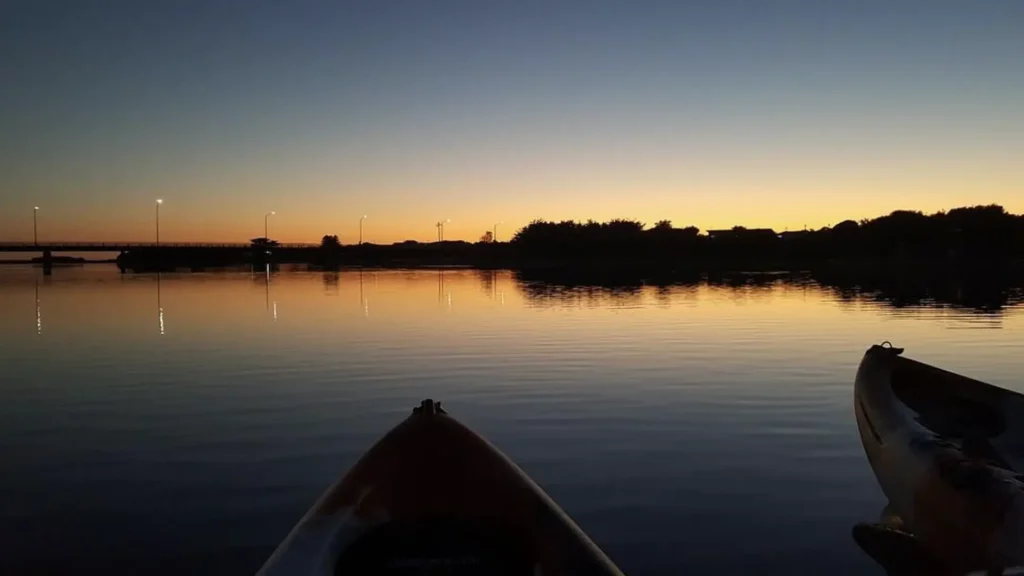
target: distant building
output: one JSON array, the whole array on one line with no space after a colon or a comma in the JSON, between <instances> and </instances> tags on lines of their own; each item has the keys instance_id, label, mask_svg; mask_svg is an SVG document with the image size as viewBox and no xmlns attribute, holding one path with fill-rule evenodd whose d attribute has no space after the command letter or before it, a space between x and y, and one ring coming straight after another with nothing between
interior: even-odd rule
<instances>
[{"instance_id":1,"label":"distant building","mask_svg":"<svg viewBox=\"0 0 1024 576\"><path fill-rule=\"evenodd\" d=\"M809 234L809 232L805 230L798 231L785 231L778 234L778 237L783 240L795 240L805 236Z\"/></svg>"},{"instance_id":2,"label":"distant building","mask_svg":"<svg viewBox=\"0 0 1024 576\"><path fill-rule=\"evenodd\" d=\"M714 240L745 239L755 239L771 237L776 237L775 230L761 228L749 229L741 227L737 227L732 229L708 230L707 232L709 239Z\"/></svg>"}]
</instances>

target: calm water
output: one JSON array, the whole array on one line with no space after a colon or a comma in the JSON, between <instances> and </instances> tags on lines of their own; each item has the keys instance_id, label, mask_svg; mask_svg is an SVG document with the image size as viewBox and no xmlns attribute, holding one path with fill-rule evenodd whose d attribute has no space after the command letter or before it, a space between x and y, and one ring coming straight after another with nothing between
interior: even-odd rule
<instances>
[{"instance_id":1,"label":"calm water","mask_svg":"<svg viewBox=\"0 0 1024 576\"><path fill-rule=\"evenodd\" d=\"M876 519L884 503L859 444L851 409L852 378L864 348L886 339L908 348L907 355L1018 390L1024 389L1024 314L1012 306L988 313L933 307L892 307L884 299L847 297L809 282L730 287L702 284L629 290L569 289L520 282L509 272L431 271L231 273L120 276L112 266L57 269L49 279L30 266L0 268L0 571L38 566L59 572L252 574L314 500L374 441L426 396L443 399L449 411L496 443L541 484L628 574L818 573L881 574L849 538L853 522Z\"/></svg>"}]
</instances>

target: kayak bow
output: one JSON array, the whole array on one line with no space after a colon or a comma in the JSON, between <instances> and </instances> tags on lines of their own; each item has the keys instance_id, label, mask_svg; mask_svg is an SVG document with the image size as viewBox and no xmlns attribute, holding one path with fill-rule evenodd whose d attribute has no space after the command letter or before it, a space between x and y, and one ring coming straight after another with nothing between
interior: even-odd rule
<instances>
[{"instance_id":1,"label":"kayak bow","mask_svg":"<svg viewBox=\"0 0 1024 576\"><path fill-rule=\"evenodd\" d=\"M467 575L471 574L518 575L622 575L616 566L524 472L489 442L450 416L437 403L427 399L411 415L377 442L338 483L331 487L297 525L259 571L257 576L340 575Z\"/></svg>"}]
</instances>

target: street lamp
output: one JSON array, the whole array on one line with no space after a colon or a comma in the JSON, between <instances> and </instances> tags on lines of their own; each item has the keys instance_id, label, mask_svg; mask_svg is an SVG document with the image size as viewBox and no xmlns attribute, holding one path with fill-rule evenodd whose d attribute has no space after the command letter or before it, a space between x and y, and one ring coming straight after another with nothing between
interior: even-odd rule
<instances>
[{"instance_id":1,"label":"street lamp","mask_svg":"<svg viewBox=\"0 0 1024 576\"><path fill-rule=\"evenodd\" d=\"M269 243L268 226L268 220L270 215L276 215L276 211L271 211L265 214L265 232L264 237Z\"/></svg>"},{"instance_id":2,"label":"street lamp","mask_svg":"<svg viewBox=\"0 0 1024 576\"><path fill-rule=\"evenodd\" d=\"M363 222L367 217L367 215L363 215L360 219L359 224L359 244L361 245L363 241Z\"/></svg>"},{"instance_id":3,"label":"street lamp","mask_svg":"<svg viewBox=\"0 0 1024 576\"><path fill-rule=\"evenodd\" d=\"M498 226L504 223L501 221L499 222L494 224L492 235L492 242L498 242L497 231Z\"/></svg>"},{"instance_id":4,"label":"street lamp","mask_svg":"<svg viewBox=\"0 0 1024 576\"><path fill-rule=\"evenodd\" d=\"M160 207L164 201L161 199L157 199L156 202L156 245L159 246L160 242Z\"/></svg>"},{"instance_id":5,"label":"street lamp","mask_svg":"<svg viewBox=\"0 0 1024 576\"><path fill-rule=\"evenodd\" d=\"M439 241L444 241L444 227L446 223L450 223L451 222L450 217L449 219L445 219L444 221L438 223L439 231Z\"/></svg>"},{"instance_id":6,"label":"street lamp","mask_svg":"<svg viewBox=\"0 0 1024 576\"><path fill-rule=\"evenodd\" d=\"M38 236L37 215L39 210L39 206L35 206L33 213L33 219L34 241L34 245L38 247Z\"/></svg>"}]
</instances>

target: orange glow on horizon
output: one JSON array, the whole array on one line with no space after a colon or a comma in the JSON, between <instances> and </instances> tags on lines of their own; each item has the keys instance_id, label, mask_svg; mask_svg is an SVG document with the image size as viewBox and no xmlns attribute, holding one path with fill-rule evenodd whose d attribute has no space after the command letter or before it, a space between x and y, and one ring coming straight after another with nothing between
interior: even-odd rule
<instances>
[{"instance_id":1,"label":"orange glow on horizon","mask_svg":"<svg viewBox=\"0 0 1024 576\"><path fill-rule=\"evenodd\" d=\"M780 194L774 202L761 200L768 193L736 197L735 203L725 204L702 197L666 197L663 203L630 205L617 197L597 197L580 205L553 197L543 208L513 203L499 210L469 206L410 213L404 209L370 211L330 205L321 210L276 206L268 224L270 237L283 242L318 242L324 234L337 234L345 244L358 242L360 216L369 215L363 223L363 242L387 244L407 240L430 242L437 240L436 221L451 219L445 226L445 239L476 241L498 221L498 239L505 241L533 219L560 220L609 220L615 218L637 219L650 226L660 219L669 219L678 227L694 225L704 231L737 225L795 230L833 225L845 219L857 220L880 216L898 209L918 210L927 213L980 204L1000 204L1013 213L1024 213L1023 196L962 194L896 195L889 197L870 196L859 201L838 203L825 207L810 194ZM38 214L39 241L153 241L155 237L155 217L151 210L133 209L131 214L107 211L91 206L81 211L63 207L42 206ZM221 211L204 212L201 206L167 200L161 205L160 236L163 242L243 242L263 235L265 210L244 209L229 217ZM4 214L0 241L31 241L33 232L32 206L19 219L10 213Z\"/></svg>"}]
</instances>

